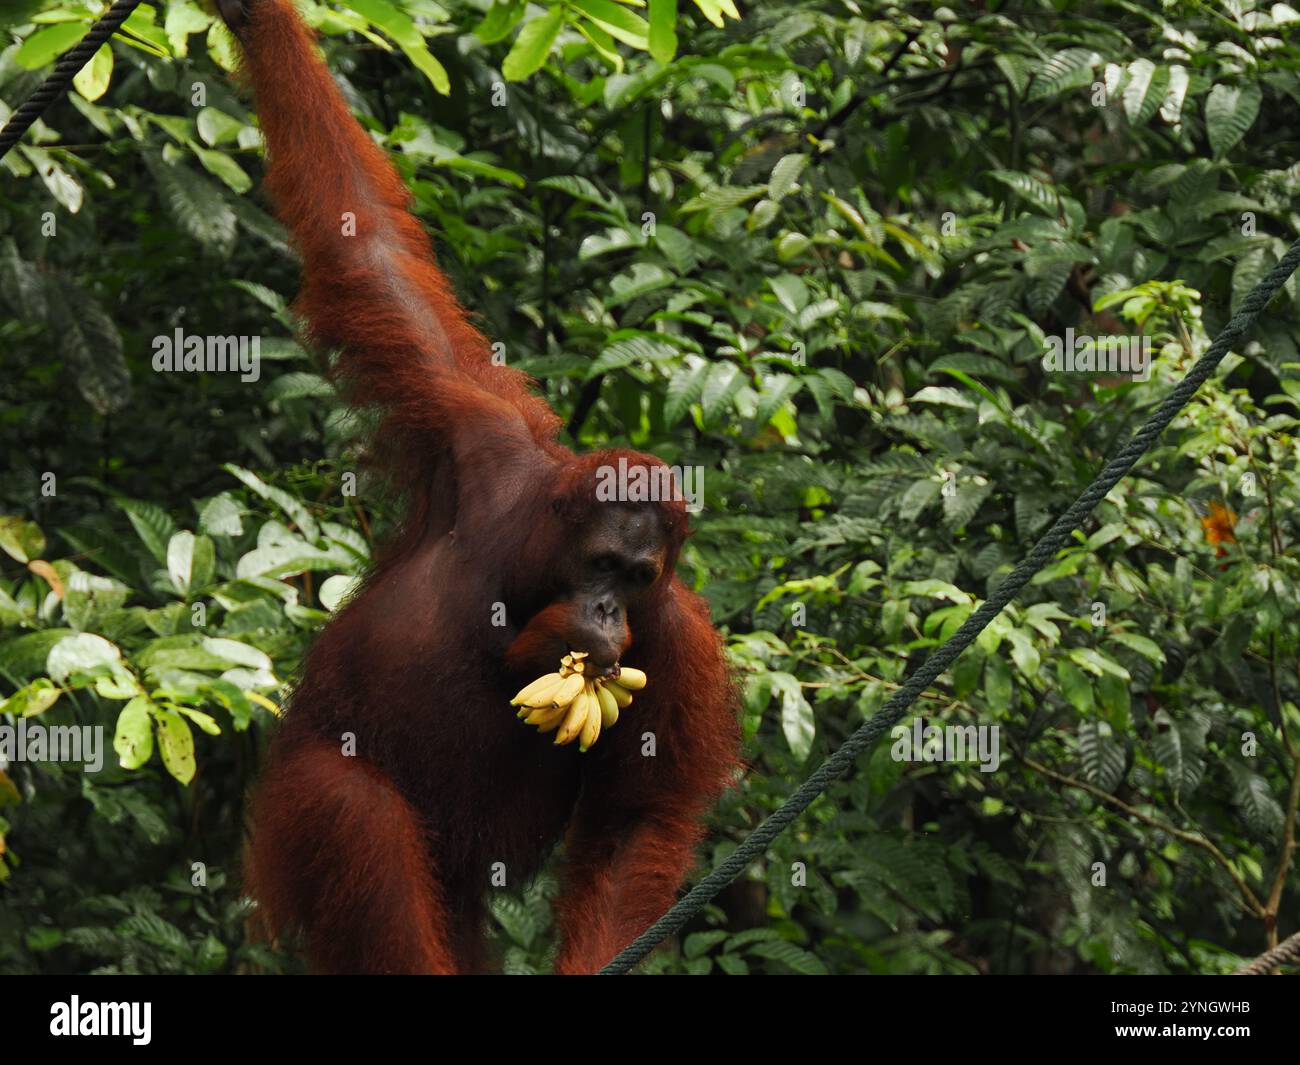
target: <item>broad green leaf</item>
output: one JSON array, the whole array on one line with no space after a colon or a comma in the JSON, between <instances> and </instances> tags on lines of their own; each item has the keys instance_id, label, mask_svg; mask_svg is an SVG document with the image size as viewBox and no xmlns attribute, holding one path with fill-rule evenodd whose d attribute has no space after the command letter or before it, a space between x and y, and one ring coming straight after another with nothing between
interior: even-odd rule
<instances>
[{"instance_id":1,"label":"broad green leaf","mask_svg":"<svg viewBox=\"0 0 1300 1065\"><path fill-rule=\"evenodd\" d=\"M0 701L0 714L10 714L16 717L34 717L43 713L56 703L63 691L48 678L41 677L16 692L6 700Z\"/></svg>"},{"instance_id":2,"label":"broad green leaf","mask_svg":"<svg viewBox=\"0 0 1300 1065\"><path fill-rule=\"evenodd\" d=\"M506 37L522 18L527 6L526 0L496 0L483 20L475 30L476 35L486 44L494 44Z\"/></svg>"},{"instance_id":3,"label":"broad green leaf","mask_svg":"<svg viewBox=\"0 0 1300 1065\"><path fill-rule=\"evenodd\" d=\"M809 156L802 154L785 155L778 161L771 174L768 186L768 195L772 201L780 202L793 188L809 160Z\"/></svg>"},{"instance_id":4,"label":"broad green leaf","mask_svg":"<svg viewBox=\"0 0 1300 1065\"><path fill-rule=\"evenodd\" d=\"M13 516L0 517L0 549L17 561L24 564L43 555L46 547L46 539L41 529L36 523Z\"/></svg>"},{"instance_id":5,"label":"broad green leaf","mask_svg":"<svg viewBox=\"0 0 1300 1065\"><path fill-rule=\"evenodd\" d=\"M649 25L644 19L611 0L567 0L569 6L583 14L608 34L632 47L643 50L649 49Z\"/></svg>"},{"instance_id":6,"label":"broad green leaf","mask_svg":"<svg viewBox=\"0 0 1300 1065\"><path fill-rule=\"evenodd\" d=\"M35 69L47 65L78 42L86 33L89 26L79 21L52 26L36 31L24 41L13 55L13 59L19 66L29 69Z\"/></svg>"},{"instance_id":7,"label":"broad green leaf","mask_svg":"<svg viewBox=\"0 0 1300 1065\"><path fill-rule=\"evenodd\" d=\"M156 183L159 197L178 227L198 242L222 252L229 250L234 244L236 233L236 216L218 187L185 165L167 163L154 154L146 154L145 158Z\"/></svg>"},{"instance_id":8,"label":"broad green leaf","mask_svg":"<svg viewBox=\"0 0 1300 1065\"><path fill-rule=\"evenodd\" d=\"M322 606L333 613L360 585L360 578L343 574L336 574L323 581L318 592L318 598Z\"/></svg>"},{"instance_id":9,"label":"broad green leaf","mask_svg":"<svg viewBox=\"0 0 1300 1065\"><path fill-rule=\"evenodd\" d=\"M105 43L94 55L91 59L73 78L73 86L86 100L93 101L99 99L107 90L111 80L113 69L113 53L109 43Z\"/></svg>"},{"instance_id":10,"label":"broad green leaf","mask_svg":"<svg viewBox=\"0 0 1300 1065\"><path fill-rule=\"evenodd\" d=\"M427 42L410 17L386 0L348 0L348 5L395 41L407 57L429 80L437 92L445 96L450 94L450 84L448 75L444 67L428 50Z\"/></svg>"},{"instance_id":11,"label":"broad green leaf","mask_svg":"<svg viewBox=\"0 0 1300 1065\"><path fill-rule=\"evenodd\" d=\"M663 64L669 64L675 56L678 44L676 31L677 13L677 0L648 0L649 29L648 42L650 52L654 59Z\"/></svg>"},{"instance_id":12,"label":"broad green leaf","mask_svg":"<svg viewBox=\"0 0 1300 1065\"><path fill-rule=\"evenodd\" d=\"M190 35L205 31L213 23L213 16L200 8L194 0L168 0L164 22L164 30L173 53L182 58L188 55L188 39Z\"/></svg>"},{"instance_id":13,"label":"broad green leaf","mask_svg":"<svg viewBox=\"0 0 1300 1065\"><path fill-rule=\"evenodd\" d=\"M163 565L167 564L168 547L172 537L178 531L174 522L162 508L149 502L126 499L118 499L114 502L126 514L140 539L158 562Z\"/></svg>"},{"instance_id":14,"label":"broad green leaf","mask_svg":"<svg viewBox=\"0 0 1300 1065\"><path fill-rule=\"evenodd\" d=\"M1243 139L1254 123L1260 110L1261 94L1259 86L1253 82L1238 86L1217 83L1206 97L1205 108L1206 132L1215 158L1221 158Z\"/></svg>"},{"instance_id":15,"label":"broad green leaf","mask_svg":"<svg viewBox=\"0 0 1300 1065\"><path fill-rule=\"evenodd\" d=\"M85 191L82 185L52 152L27 144L21 144L18 151L32 163L45 186L55 200L73 214L78 213L84 201Z\"/></svg>"},{"instance_id":16,"label":"broad green leaf","mask_svg":"<svg viewBox=\"0 0 1300 1065\"><path fill-rule=\"evenodd\" d=\"M237 194L247 193L252 187L252 180L231 156L222 151L202 147L192 143L191 148L203 167L220 179Z\"/></svg>"},{"instance_id":17,"label":"broad green leaf","mask_svg":"<svg viewBox=\"0 0 1300 1065\"><path fill-rule=\"evenodd\" d=\"M187 785L193 779L196 769L193 734L187 722L177 712L154 706L152 712L157 724L157 739L164 764L170 774L181 783Z\"/></svg>"},{"instance_id":18,"label":"broad green leaf","mask_svg":"<svg viewBox=\"0 0 1300 1065\"><path fill-rule=\"evenodd\" d=\"M1080 724L1078 731L1078 740L1085 779L1104 791L1113 791L1123 777L1125 765L1125 754L1123 748L1116 742L1110 725L1103 721L1087 721Z\"/></svg>"},{"instance_id":19,"label":"broad green leaf","mask_svg":"<svg viewBox=\"0 0 1300 1065\"><path fill-rule=\"evenodd\" d=\"M63 638L50 650L46 664L46 671L56 683L62 684L73 675L111 667L121 661L121 652L116 646L102 637L91 633L80 633Z\"/></svg>"},{"instance_id":20,"label":"broad green leaf","mask_svg":"<svg viewBox=\"0 0 1300 1065\"><path fill-rule=\"evenodd\" d=\"M119 713L114 736L114 749L119 757L119 765L128 770L137 769L147 763L153 752L152 719L150 713L150 701L143 695L130 700Z\"/></svg>"},{"instance_id":21,"label":"broad green leaf","mask_svg":"<svg viewBox=\"0 0 1300 1065\"><path fill-rule=\"evenodd\" d=\"M228 141L235 141L245 126L241 121L212 106L206 106L200 110L196 118L196 128L201 139L209 146L215 146Z\"/></svg>"},{"instance_id":22,"label":"broad green leaf","mask_svg":"<svg viewBox=\"0 0 1300 1065\"><path fill-rule=\"evenodd\" d=\"M543 66L564 22L564 7L557 5L548 10L546 14L532 19L524 25L502 65L502 73L509 81L520 81L530 76Z\"/></svg>"},{"instance_id":23,"label":"broad green leaf","mask_svg":"<svg viewBox=\"0 0 1300 1065\"><path fill-rule=\"evenodd\" d=\"M780 695L782 702L781 724L783 733L791 751L799 761L805 760L810 753L815 733L815 717L811 706L804 697L798 679L789 673L780 672L772 674L773 693Z\"/></svg>"}]
</instances>

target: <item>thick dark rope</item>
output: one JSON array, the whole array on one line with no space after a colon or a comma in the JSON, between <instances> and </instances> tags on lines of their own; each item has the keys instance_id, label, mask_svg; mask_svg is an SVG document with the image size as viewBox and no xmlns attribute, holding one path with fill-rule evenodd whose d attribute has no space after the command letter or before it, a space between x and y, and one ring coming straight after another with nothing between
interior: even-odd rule
<instances>
[{"instance_id":1,"label":"thick dark rope","mask_svg":"<svg viewBox=\"0 0 1300 1065\"><path fill-rule=\"evenodd\" d=\"M1261 955L1253 961L1235 971L1232 975L1265 975L1282 964L1300 962L1300 933L1296 933L1277 946Z\"/></svg>"},{"instance_id":2,"label":"thick dark rope","mask_svg":"<svg viewBox=\"0 0 1300 1065\"><path fill-rule=\"evenodd\" d=\"M0 158L7 154L52 102L65 92L74 77L138 6L141 0L118 0L79 43L60 58L53 71L31 96L14 112L0 133Z\"/></svg>"},{"instance_id":3,"label":"thick dark rope","mask_svg":"<svg viewBox=\"0 0 1300 1065\"><path fill-rule=\"evenodd\" d=\"M858 728L782 805L759 825L731 854L601 971L612 976L625 973L662 940L680 929L703 905L737 877L750 862L763 855L771 842L836 779L851 767L855 759L903 717L911 705L1066 543L1072 533L1152 445L1233 346L1247 333L1269 301L1300 265L1300 239L1242 302L1241 307L1198 361L1149 418L1103 468L1100 474L1062 515L985 603L975 610L948 642L931 654L912 677L866 722Z\"/></svg>"}]
</instances>

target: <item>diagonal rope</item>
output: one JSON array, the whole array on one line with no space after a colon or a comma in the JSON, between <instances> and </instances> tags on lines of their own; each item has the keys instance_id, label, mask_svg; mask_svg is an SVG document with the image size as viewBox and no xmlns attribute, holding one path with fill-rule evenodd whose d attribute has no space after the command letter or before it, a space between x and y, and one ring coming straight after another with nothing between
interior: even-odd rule
<instances>
[{"instance_id":1,"label":"diagonal rope","mask_svg":"<svg viewBox=\"0 0 1300 1065\"><path fill-rule=\"evenodd\" d=\"M1266 975L1272 970L1284 964L1300 962L1300 933L1296 933L1278 945L1236 971L1232 975Z\"/></svg>"},{"instance_id":2,"label":"diagonal rope","mask_svg":"<svg viewBox=\"0 0 1300 1065\"><path fill-rule=\"evenodd\" d=\"M912 704L1068 541L1072 533L1152 445L1233 346L1246 335L1270 300L1300 265L1300 239L1241 303L1241 307L1206 351L1150 417L1112 457L1094 481L1058 519L994 593L966 621L946 643L929 656L913 676L866 722L858 728L787 800L740 843L739 847L605 967L601 974L623 975L663 939L674 933L757 858L764 854L768 845L837 778L849 771L855 759L904 716Z\"/></svg>"},{"instance_id":3,"label":"diagonal rope","mask_svg":"<svg viewBox=\"0 0 1300 1065\"><path fill-rule=\"evenodd\" d=\"M7 154L54 100L65 93L73 78L137 7L142 0L117 0L110 10L96 23L79 43L60 58L53 71L31 96L14 112L0 133L0 158Z\"/></svg>"}]
</instances>

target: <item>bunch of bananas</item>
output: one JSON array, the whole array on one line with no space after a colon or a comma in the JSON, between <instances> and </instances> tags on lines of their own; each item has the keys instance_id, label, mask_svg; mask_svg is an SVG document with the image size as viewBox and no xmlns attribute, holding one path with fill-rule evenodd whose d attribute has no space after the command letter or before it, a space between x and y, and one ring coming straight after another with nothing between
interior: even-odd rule
<instances>
[{"instance_id":1,"label":"bunch of bananas","mask_svg":"<svg viewBox=\"0 0 1300 1065\"><path fill-rule=\"evenodd\" d=\"M620 710L632 703L632 693L645 687L647 680L644 671L622 666L614 677L588 678L584 676L587 652L572 652L563 658L559 672L548 674L530 683L511 700L512 705L520 707L517 716L527 724L536 726L542 734L558 729L554 744L563 746L578 738L580 750L585 753L597 740L603 728L608 729L617 722Z\"/></svg>"}]
</instances>

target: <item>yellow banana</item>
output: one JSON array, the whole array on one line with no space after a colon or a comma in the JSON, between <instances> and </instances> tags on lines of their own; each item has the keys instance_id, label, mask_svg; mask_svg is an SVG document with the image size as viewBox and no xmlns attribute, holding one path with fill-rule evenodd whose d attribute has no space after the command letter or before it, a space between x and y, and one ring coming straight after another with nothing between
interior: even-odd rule
<instances>
[{"instance_id":1,"label":"yellow banana","mask_svg":"<svg viewBox=\"0 0 1300 1065\"><path fill-rule=\"evenodd\" d=\"M602 725L603 713L600 701L594 689L589 685L584 692L587 708L587 716L581 731L579 743L580 751L585 753L596 741L599 737Z\"/></svg>"},{"instance_id":2,"label":"yellow banana","mask_svg":"<svg viewBox=\"0 0 1300 1065\"><path fill-rule=\"evenodd\" d=\"M550 705L552 695L566 679L563 675L557 672L545 675L524 687L511 701L511 705L522 705L529 706Z\"/></svg>"},{"instance_id":3,"label":"yellow banana","mask_svg":"<svg viewBox=\"0 0 1300 1065\"><path fill-rule=\"evenodd\" d=\"M585 676L588 652L573 651L563 656L559 671L539 678L522 689L510 702L518 707L517 716L543 734L558 730L554 742L561 746L579 740L580 751L586 752L596 743L601 733L617 724L621 710L627 708L633 701L632 693L645 687L647 679L643 671L630 667L620 668L616 680L608 677L592 678Z\"/></svg>"},{"instance_id":4,"label":"yellow banana","mask_svg":"<svg viewBox=\"0 0 1300 1065\"><path fill-rule=\"evenodd\" d=\"M617 723L619 715L619 706L614 696L603 683L598 683L595 690L600 706L603 729L610 728Z\"/></svg>"},{"instance_id":5,"label":"yellow banana","mask_svg":"<svg viewBox=\"0 0 1300 1065\"><path fill-rule=\"evenodd\" d=\"M588 701L585 690L581 688L572 702L555 738L555 745L564 745L569 743L579 736L587 719Z\"/></svg>"},{"instance_id":6,"label":"yellow banana","mask_svg":"<svg viewBox=\"0 0 1300 1065\"><path fill-rule=\"evenodd\" d=\"M617 682L606 679L604 683L605 687L610 693L620 709L625 708L632 702L632 693Z\"/></svg>"},{"instance_id":7,"label":"yellow banana","mask_svg":"<svg viewBox=\"0 0 1300 1065\"><path fill-rule=\"evenodd\" d=\"M581 674L573 673L563 679L563 681L552 696L552 705L561 706L570 704L583 689L585 682Z\"/></svg>"},{"instance_id":8,"label":"yellow banana","mask_svg":"<svg viewBox=\"0 0 1300 1065\"><path fill-rule=\"evenodd\" d=\"M555 707L547 707L534 709L525 720L525 723L537 727L540 733L546 733L556 728L563 722L569 711L569 705Z\"/></svg>"},{"instance_id":9,"label":"yellow banana","mask_svg":"<svg viewBox=\"0 0 1300 1065\"><path fill-rule=\"evenodd\" d=\"M647 680L646 674L642 671L631 667L621 667L615 679L618 684L630 691L637 691L642 689L646 686Z\"/></svg>"}]
</instances>

